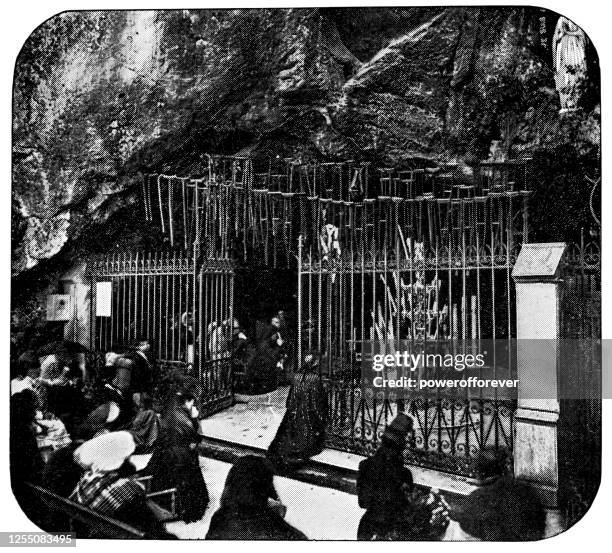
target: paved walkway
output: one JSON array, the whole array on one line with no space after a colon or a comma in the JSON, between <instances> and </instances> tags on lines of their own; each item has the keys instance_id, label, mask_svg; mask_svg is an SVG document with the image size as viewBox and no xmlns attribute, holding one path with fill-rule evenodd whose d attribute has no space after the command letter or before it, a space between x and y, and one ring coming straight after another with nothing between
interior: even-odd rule
<instances>
[{"instance_id":1,"label":"paved walkway","mask_svg":"<svg viewBox=\"0 0 612 553\"><path fill-rule=\"evenodd\" d=\"M238 403L208 418L201 421L201 433L208 437L248 446L265 451L273 439L285 412L285 405L289 387L282 387L272 393L260 396L250 396L248 402ZM437 471L420 467L411 467L415 483L423 486L436 488L458 494L464 495L469 493L476 487L467 478L442 474ZM312 458L312 460L336 467L357 471L359 463L364 457L346 452L326 448L322 453Z\"/></svg>"},{"instance_id":2,"label":"paved walkway","mask_svg":"<svg viewBox=\"0 0 612 553\"><path fill-rule=\"evenodd\" d=\"M259 396L252 396L248 399L248 403L238 403L200 422L201 433L205 436L243 445L248 445L266 451L274 437L286 410L285 405L289 387L281 387L272 393Z\"/></svg>"}]
</instances>

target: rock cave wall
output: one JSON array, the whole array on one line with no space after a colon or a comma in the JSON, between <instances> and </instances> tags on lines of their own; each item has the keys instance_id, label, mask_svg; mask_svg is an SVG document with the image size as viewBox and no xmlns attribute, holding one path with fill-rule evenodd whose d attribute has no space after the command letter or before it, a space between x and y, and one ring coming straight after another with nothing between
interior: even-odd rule
<instances>
[{"instance_id":1,"label":"rock cave wall","mask_svg":"<svg viewBox=\"0 0 612 553\"><path fill-rule=\"evenodd\" d=\"M580 155L589 160L599 142L598 97L590 102L568 129L559 120L559 104L551 68L550 45L556 14L536 8L427 8L291 9L63 12L34 30L17 59L14 86L13 214L12 218L14 305L21 308L31 292L46 290L63 271L89 254L148 239L148 233L134 208L141 173L161 171L182 175L201 173L203 153L248 153L323 160L362 159L378 164L400 164L411 158L458 161L468 172L475 161L486 158L493 139L499 141L508 157L559 148L558 140L585 145Z\"/></svg>"}]
</instances>

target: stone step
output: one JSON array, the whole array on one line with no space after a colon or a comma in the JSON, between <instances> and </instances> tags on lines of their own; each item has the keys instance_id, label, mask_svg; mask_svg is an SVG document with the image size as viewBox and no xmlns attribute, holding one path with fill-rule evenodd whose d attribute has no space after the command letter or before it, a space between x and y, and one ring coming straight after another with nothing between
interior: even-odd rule
<instances>
[{"instance_id":1,"label":"stone step","mask_svg":"<svg viewBox=\"0 0 612 553\"><path fill-rule=\"evenodd\" d=\"M335 450L327 449L320 454L312 458L299 469L283 475L288 478L299 481L333 489L356 495L356 483L359 462L366 457ZM409 466L416 486L423 489L439 489L449 501L459 500L478 487L473 480L465 477L416 466ZM199 451L202 456L229 463L233 463L240 457L246 455L265 456L266 451L260 447L244 443L232 442L212 437L205 437L200 444Z\"/></svg>"},{"instance_id":2,"label":"stone step","mask_svg":"<svg viewBox=\"0 0 612 553\"><path fill-rule=\"evenodd\" d=\"M356 480L357 472L353 469L337 466L312 459L302 467L283 476L295 480L324 487L335 489L352 494L356 494ZM247 455L265 456L265 450L249 445L225 441L216 438L206 437L200 442L199 452L202 456L229 463L233 463L240 457Z\"/></svg>"}]
</instances>

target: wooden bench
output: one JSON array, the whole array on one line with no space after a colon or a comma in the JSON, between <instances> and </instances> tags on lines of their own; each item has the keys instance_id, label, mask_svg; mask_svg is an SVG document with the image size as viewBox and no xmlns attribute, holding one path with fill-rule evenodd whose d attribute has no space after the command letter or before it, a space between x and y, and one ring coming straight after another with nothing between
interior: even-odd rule
<instances>
[{"instance_id":1,"label":"wooden bench","mask_svg":"<svg viewBox=\"0 0 612 553\"><path fill-rule=\"evenodd\" d=\"M40 499L41 505L45 507L48 514L55 517L59 514L65 515L70 527L66 529L55 529L55 531L77 531L77 537L89 537L87 530L95 530L95 538L132 539L144 539L148 538L147 534L129 525L65 498L35 484L27 484L36 498ZM84 527L86 529L85 536L81 535Z\"/></svg>"},{"instance_id":2,"label":"wooden bench","mask_svg":"<svg viewBox=\"0 0 612 553\"><path fill-rule=\"evenodd\" d=\"M87 529L95 528L96 537L104 538L105 537L121 539L146 539L147 535L134 527L56 494L42 487L32 484L28 484L35 497L40 499L45 512L49 518L56 518L62 515L66 516L69 526L69 531L76 531L75 524L80 527L81 533L83 528ZM172 521L177 519L175 511L176 499L176 488L154 492L150 492L150 475L136 479L144 486L149 506L158 520L163 523Z\"/></svg>"}]
</instances>

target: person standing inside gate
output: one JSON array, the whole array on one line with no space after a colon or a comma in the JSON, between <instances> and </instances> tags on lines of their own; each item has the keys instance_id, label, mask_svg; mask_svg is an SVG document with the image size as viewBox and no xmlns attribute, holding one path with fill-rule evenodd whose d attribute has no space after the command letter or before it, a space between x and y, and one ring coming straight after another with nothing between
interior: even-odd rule
<instances>
[{"instance_id":1,"label":"person standing inside gate","mask_svg":"<svg viewBox=\"0 0 612 553\"><path fill-rule=\"evenodd\" d=\"M248 369L246 381L247 393L254 395L270 393L276 389L278 385L278 370L277 365L280 355L280 348L283 346L284 342L280 334L280 320L275 316L270 320L270 324L263 327L257 336L256 353Z\"/></svg>"},{"instance_id":2,"label":"person standing inside gate","mask_svg":"<svg viewBox=\"0 0 612 553\"><path fill-rule=\"evenodd\" d=\"M186 363L192 368L195 360L195 345L193 323L193 317L190 311L186 311L181 316L181 322L185 336L186 347L185 358Z\"/></svg>"},{"instance_id":3,"label":"person standing inside gate","mask_svg":"<svg viewBox=\"0 0 612 553\"><path fill-rule=\"evenodd\" d=\"M319 355L310 351L305 357L301 372L295 373L286 403L286 411L277 433L268 450L268 457L278 471L283 472L289 469L298 467L311 457L322 452L324 448L328 406L327 397L320 373Z\"/></svg>"},{"instance_id":4,"label":"person standing inside gate","mask_svg":"<svg viewBox=\"0 0 612 553\"><path fill-rule=\"evenodd\" d=\"M249 348L249 341L238 320L234 317L232 324L231 350L232 376L235 391L242 391L244 384L247 366L250 359L251 348Z\"/></svg>"}]
</instances>

